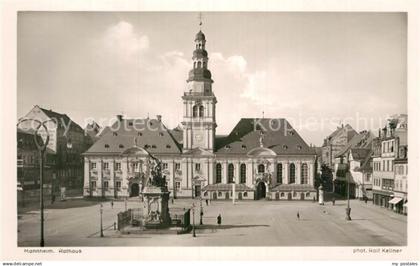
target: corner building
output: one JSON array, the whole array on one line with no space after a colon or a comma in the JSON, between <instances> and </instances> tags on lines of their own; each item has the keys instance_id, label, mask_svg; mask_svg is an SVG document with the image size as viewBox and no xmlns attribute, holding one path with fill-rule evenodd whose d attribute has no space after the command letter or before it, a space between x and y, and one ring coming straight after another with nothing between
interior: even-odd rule
<instances>
[{"instance_id":1,"label":"corner building","mask_svg":"<svg viewBox=\"0 0 420 266\"><path fill-rule=\"evenodd\" d=\"M189 73L186 88L182 95L183 113L182 127L171 130L166 128L160 116L155 119L124 119L121 115L113 126L104 130L100 138L85 154L85 166L84 195L95 197L129 197L138 196L146 182L149 172L147 164L149 153L161 160L171 197L201 197L211 199L232 199L234 186L236 199L257 199L266 198L276 200L312 200L316 195L314 180L316 154L284 118L242 118L228 136L216 136L216 108L217 100L212 88L213 82L211 73L208 67L208 56L205 36L200 30L195 37L195 48L192 59L192 69Z\"/></svg>"}]
</instances>

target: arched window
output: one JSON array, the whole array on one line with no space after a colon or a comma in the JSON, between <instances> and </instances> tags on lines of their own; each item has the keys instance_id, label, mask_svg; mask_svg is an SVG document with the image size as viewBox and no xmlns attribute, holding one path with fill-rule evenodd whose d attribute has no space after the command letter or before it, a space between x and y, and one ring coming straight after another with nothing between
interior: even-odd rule
<instances>
[{"instance_id":1,"label":"arched window","mask_svg":"<svg viewBox=\"0 0 420 266\"><path fill-rule=\"evenodd\" d=\"M258 173L264 173L265 172L265 168L263 164L259 164L261 165L258 165Z\"/></svg>"},{"instance_id":2,"label":"arched window","mask_svg":"<svg viewBox=\"0 0 420 266\"><path fill-rule=\"evenodd\" d=\"M304 162L301 166L301 184L308 184L308 165L305 163Z\"/></svg>"},{"instance_id":3,"label":"arched window","mask_svg":"<svg viewBox=\"0 0 420 266\"><path fill-rule=\"evenodd\" d=\"M234 179L234 168L233 164L229 164L228 167L228 183L232 183L234 182L233 177Z\"/></svg>"},{"instance_id":4,"label":"arched window","mask_svg":"<svg viewBox=\"0 0 420 266\"><path fill-rule=\"evenodd\" d=\"M241 164L240 169L240 183L246 183L246 166L245 164Z\"/></svg>"},{"instance_id":5,"label":"arched window","mask_svg":"<svg viewBox=\"0 0 420 266\"><path fill-rule=\"evenodd\" d=\"M216 183L221 183L222 177L222 168L220 163L217 163L216 166Z\"/></svg>"},{"instance_id":6,"label":"arched window","mask_svg":"<svg viewBox=\"0 0 420 266\"><path fill-rule=\"evenodd\" d=\"M199 111L199 117L204 117L204 107L201 105L200 104Z\"/></svg>"},{"instance_id":7,"label":"arched window","mask_svg":"<svg viewBox=\"0 0 420 266\"><path fill-rule=\"evenodd\" d=\"M278 184L282 184L282 165L283 164L279 163L277 165L277 182Z\"/></svg>"},{"instance_id":8,"label":"arched window","mask_svg":"<svg viewBox=\"0 0 420 266\"><path fill-rule=\"evenodd\" d=\"M198 115L198 107L199 106L195 105L193 107L193 117L197 117Z\"/></svg>"},{"instance_id":9,"label":"arched window","mask_svg":"<svg viewBox=\"0 0 420 266\"><path fill-rule=\"evenodd\" d=\"M198 68L201 68L201 61L198 61Z\"/></svg>"},{"instance_id":10,"label":"arched window","mask_svg":"<svg viewBox=\"0 0 420 266\"><path fill-rule=\"evenodd\" d=\"M289 169L290 167L289 174L289 183L293 184L294 182L295 184L295 167L294 163L291 163Z\"/></svg>"}]
</instances>

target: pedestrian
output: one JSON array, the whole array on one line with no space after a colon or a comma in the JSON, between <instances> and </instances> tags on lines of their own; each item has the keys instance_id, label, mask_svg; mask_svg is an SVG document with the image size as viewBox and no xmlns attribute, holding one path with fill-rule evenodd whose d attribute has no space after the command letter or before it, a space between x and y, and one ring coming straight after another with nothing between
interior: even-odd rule
<instances>
[{"instance_id":1,"label":"pedestrian","mask_svg":"<svg viewBox=\"0 0 420 266\"><path fill-rule=\"evenodd\" d=\"M335 198L332 199L333 206L335 206Z\"/></svg>"},{"instance_id":2,"label":"pedestrian","mask_svg":"<svg viewBox=\"0 0 420 266\"><path fill-rule=\"evenodd\" d=\"M172 198L171 201L172 204L174 204L174 198Z\"/></svg>"},{"instance_id":3,"label":"pedestrian","mask_svg":"<svg viewBox=\"0 0 420 266\"><path fill-rule=\"evenodd\" d=\"M300 217L300 214L298 210L297 214L297 218L299 221Z\"/></svg>"},{"instance_id":4,"label":"pedestrian","mask_svg":"<svg viewBox=\"0 0 420 266\"><path fill-rule=\"evenodd\" d=\"M51 204L54 204L55 200L55 195L53 194L51 198Z\"/></svg>"},{"instance_id":5,"label":"pedestrian","mask_svg":"<svg viewBox=\"0 0 420 266\"><path fill-rule=\"evenodd\" d=\"M222 222L222 218L220 213L217 217L217 224L220 226Z\"/></svg>"},{"instance_id":6,"label":"pedestrian","mask_svg":"<svg viewBox=\"0 0 420 266\"><path fill-rule=\"evenodd\" d=\"M313 202L317 201L316 200L315 195L313 198Z\"/></svg>"},{"instance_id":7,"label":"pedestrian","mask_svg":"<svg viewBox=\"0 0 420 266\"><path fill-rule=\"evenodd\" d=\"M365 198L365 204L369 203L368 202L368 198L366 196Z\"/></svg>"},{"instance_id":8,"label":"pedestrian","mask_svg":"<svg viewBox=\"0 0 420 266\"><path fill-rule=\"evenodd\" d=\"M208 206L209 201L207 200L209 199L204 200L206 201L206 206Z\"/></svg>"},{"instance_id":9,"label":"pedestrian","mask_svg":"<svg viewBox=\"0 0 420 266\"><path fill-rule=\"evenodd\" d=\"M113 199L112 201L111 199L111 207L113 210L114 203Z\"/></svg>"}]
</instances>

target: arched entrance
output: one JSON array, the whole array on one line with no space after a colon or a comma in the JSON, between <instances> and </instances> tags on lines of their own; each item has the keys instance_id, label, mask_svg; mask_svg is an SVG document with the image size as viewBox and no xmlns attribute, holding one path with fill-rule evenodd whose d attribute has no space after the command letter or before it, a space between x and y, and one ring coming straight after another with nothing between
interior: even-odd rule
<instances>
[{"instance_id":1,"label":"arched entrance","mask_svg":"<svg viewBox=\"0 0 420 266\"><path fill-rule=\"evenodd\" d=\"M259 182L257 186L256 195L256 199L258 200L262 198L265 198L266 196L266 186L264 182Z\"/></svg>"},{"instance_id":2,"label":"arched entrance","mask_svg":"<svg viewBox=\"0 0 420 266\"><path fill-rule=\"evenodd\" d=\"M131 186L130 193L130 197L134 197L139 196L139 184L137 183L132 183Z\"/></svg>"}]
</instances>

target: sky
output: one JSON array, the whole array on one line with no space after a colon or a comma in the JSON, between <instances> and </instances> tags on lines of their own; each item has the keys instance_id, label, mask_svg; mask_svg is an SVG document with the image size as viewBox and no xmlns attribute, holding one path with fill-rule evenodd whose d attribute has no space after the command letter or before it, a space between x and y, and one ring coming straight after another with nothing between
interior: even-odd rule
<instances>
[{"instance_id":1,"label":"sky","mask_svg":"<svg viewBox=\"0 0 420 266\"><path fill-rule=\"evenodd\" d=\"M407 113L407 49L407 19L405 13L314 13L270 12L253 13L203 12L201 30L206 34L210 70L214 81L213 89L218 101L216 106L217 134L228 134L240 119L258 117L287 119L308 144L321 145L324 138L342 124L348 123L358 130L372 130L375 134L391 114ZM182 96L192 61L195 34L200 30L197 12L19 12L18 17L17 115L22 118L35 105L66 114L83 127L91 118L105 126L119 114L132 118L162 115L163 122L170 128L176 127L182 120Z\"/></svg>"}]
</instances>

